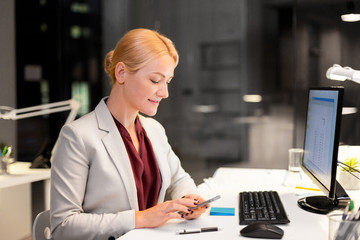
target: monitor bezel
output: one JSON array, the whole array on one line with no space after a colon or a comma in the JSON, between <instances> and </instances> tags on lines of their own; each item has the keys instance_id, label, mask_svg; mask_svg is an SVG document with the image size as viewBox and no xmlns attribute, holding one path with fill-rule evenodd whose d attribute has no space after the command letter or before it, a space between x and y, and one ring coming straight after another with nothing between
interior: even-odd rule
<instances>
[{"instance_id":1,"label":"monitor bezel","mask_svg":"<svg viewBox=\"0 0 360 240\"><path fill-rule=\"evenodd\" d=\"M308 111L311 91L333 91L338 92L337 101L336 112L337 110L336 118L333 147L332 158L331 168L331 172L330 189L329 189L315 176L314 176L312 172L305 167L302 161L301 166L303 170L328 198L332 200L336 200L336 188L337 184L336 177L337 173L338 155L338 150L340 137L340 133L342 113L343 100L344 92L344 88L340 87L321 87L317 88L309 88L308 93L307 106L307 110L306 115L307 117ZM306 135L307 119L306 117L305 126L304 147L305 149Z\"/></svg>"}]
</instances>

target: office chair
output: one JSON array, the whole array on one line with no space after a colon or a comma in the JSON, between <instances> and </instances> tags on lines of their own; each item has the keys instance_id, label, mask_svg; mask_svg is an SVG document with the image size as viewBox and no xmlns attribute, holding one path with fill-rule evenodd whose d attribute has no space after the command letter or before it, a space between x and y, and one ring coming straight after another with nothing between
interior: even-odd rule
<instances>
[{"instance_id":1,"label":"office chair","mask_svg":"<svg viewBox=\"0 0 360 240\"><path fill-rule=\"evenodd\" d=\"M47 211L40 212L36 217L33 224L33 240L50 240L52 239L50 227L50 210L45 210Z\"/></svg>"}]
</instances>

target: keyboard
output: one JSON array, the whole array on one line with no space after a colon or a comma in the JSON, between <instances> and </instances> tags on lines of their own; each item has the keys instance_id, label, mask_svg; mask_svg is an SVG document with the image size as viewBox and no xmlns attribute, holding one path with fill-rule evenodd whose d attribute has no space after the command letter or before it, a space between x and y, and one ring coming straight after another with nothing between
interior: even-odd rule
<instances>
[{"instance_id":1,"label":"keyboard","mask_svg":"<svg viewBox=\"0 0 360 240\"><path fill-rule=\"evenodd\" d=\"M239 192L239 215L240 225L246 225L254 223L261 223L284 224L291 222L288 218L280 198L276 191L253 191L249 192Z\"/></svg>"}]
</instances>

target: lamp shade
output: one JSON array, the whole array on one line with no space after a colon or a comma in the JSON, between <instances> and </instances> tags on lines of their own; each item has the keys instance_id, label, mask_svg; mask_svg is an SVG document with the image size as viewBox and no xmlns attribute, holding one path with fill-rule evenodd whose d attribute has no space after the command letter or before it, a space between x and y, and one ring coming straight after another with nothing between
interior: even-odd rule
<instances>
[{"instance_id":1,"label":"lamp shade","mask_svg":"<svg viewBox=\"0 0 360 240\"><path fill-rule=\"evenodd\" d=\"M360 83L360 71L352 69L351 67L341 67L340 65L336 64L335 64L327 70L326 75L326 76L328 79L341 81L350 80Z\"/></svg>"}]
</instances>

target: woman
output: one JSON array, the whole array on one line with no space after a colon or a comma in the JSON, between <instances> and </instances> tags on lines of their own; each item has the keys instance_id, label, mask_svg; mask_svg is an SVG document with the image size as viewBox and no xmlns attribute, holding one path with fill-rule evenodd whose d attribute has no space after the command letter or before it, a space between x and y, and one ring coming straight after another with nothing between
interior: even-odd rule
<instances>
[{"instance_id":1,"label":"woman","mask_svg":"<svg viewBox=\"0 0 360 240\"><path fill-rule=\"evenodd\" d=\"M139 112L151 116L155 115L160 101L168 96L168 85L172 78L178 61L177 51L169 39L155 31L144 29L136 29L129 32L120 39L114 51L110 51L105 58L105 69L112 81L112 88L109 97L102 99L94 111L71 123L64 126L61 131L52 157L51 214L51 226L53 239L100 239L117 238L132 229L157 227L174 218L194 219L198 217L205 211L205 207L194 210L188 208L196 206L198 202L204 201L197 193L196 185L189 175L182 168L179 160L170 147L163 127L154 119L140 115ZM174 199L164 202L166 192Z\"/></svg>"}]
</instances>

